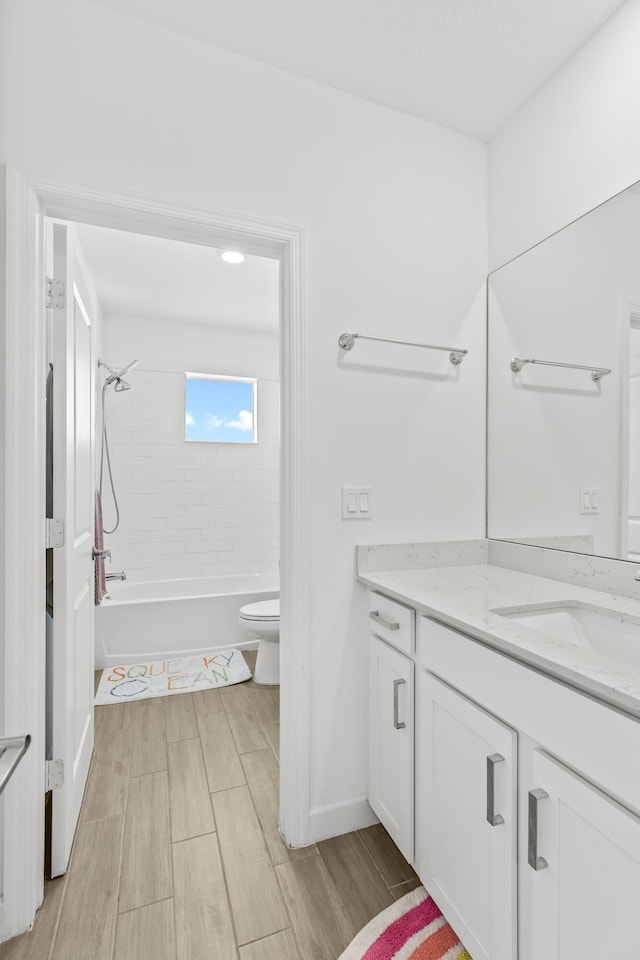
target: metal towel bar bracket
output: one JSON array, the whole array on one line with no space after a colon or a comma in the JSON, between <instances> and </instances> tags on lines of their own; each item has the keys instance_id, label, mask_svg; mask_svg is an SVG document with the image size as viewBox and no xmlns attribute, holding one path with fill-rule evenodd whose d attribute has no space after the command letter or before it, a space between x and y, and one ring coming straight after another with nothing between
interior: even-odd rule
<instances>
[{"instance_id":1,"label":"metal towel bar bracket","mask_svg":"<svg viewBox=\"0 0 640 960\"><path fill-rule=\"evenodd\" d=\"M592 380L597 383L605 376L612 372L610 368L604 368L587 365L581 365L569 363L557 362L534 359L526 359L515 357L510 361L510 369L515 373L519 373L525 364L534 364L558 367L570 369L585 370L590 371Z\"/></svg>"},{"instance_id":2,"label":"metal towel bar bracket","mask_svg":"<svg viewBox=\"0 0 640 960\"><path fill-rule=\"evenodd\" d=\"M6 786L23 756L26 752L31 742L31 736L28 734L24 736L5 738L0 738L0 795Z\"/></svg>"},{"instance_id":3,"label":"metal towel bar bracket","mask_svg":"<svg viewBox=\"0 0 640 960\"><path fill-rule=\"evenodd\" d=\"M357 339L389 343L448 352L450 362L456 367L463 361L469 350L422 343L390 338L363 335L358 333L342 333L338 340L338 344L343 350L348 351L352 349Z\"/></svg>"}]
</instances>

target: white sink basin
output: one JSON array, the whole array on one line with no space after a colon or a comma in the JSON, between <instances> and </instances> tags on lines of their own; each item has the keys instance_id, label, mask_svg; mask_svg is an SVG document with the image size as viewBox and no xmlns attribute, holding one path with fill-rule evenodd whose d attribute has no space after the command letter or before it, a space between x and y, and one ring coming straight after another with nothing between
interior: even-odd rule
<instances>
[{"instance_id":1,"label":"white sink basin","mask_svg":"<svg viewBox=\"0 0 640 960\"><path fill-rule=\"evenodd\" d=\"M565 603L561 602L516 609L510 608L497 609L490 611L544 635L548 639L552 639L601 654L619 662L623 668L640 672L640 621L625 616L617 612L578 603Z\"/></svg>"}]
</instances>

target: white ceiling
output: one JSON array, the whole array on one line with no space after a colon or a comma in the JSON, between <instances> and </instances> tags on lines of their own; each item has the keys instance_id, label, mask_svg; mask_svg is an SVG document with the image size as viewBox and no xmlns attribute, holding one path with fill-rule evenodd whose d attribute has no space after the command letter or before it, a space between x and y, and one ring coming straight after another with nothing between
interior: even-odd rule
<instances>
[{"instance_id":1,"label":"white ceiling","mask_svg":"<svg viewBox=\"0 0 640 960\"><path fill-rule=\"evenodd\" d=\"M82 249L98 295L103 312L152 319L184 320L265 332L277 332L279 319L279 266L277 260L247 255L243 264L229 265L222 262L215 248L94 226L76 224Z\"/></svg>"},{"instance_id":2,"label":"white ceiling","mask_svg":"<svg viewBox=\"0 0 640 960\"><path fill-rule=\"evenodd\" d=\"M481 139L489 139L623 4L625 0L268 0L92 0L101 5L329 85L367 99L415 115Z\"/></svg>"}]
</instances>

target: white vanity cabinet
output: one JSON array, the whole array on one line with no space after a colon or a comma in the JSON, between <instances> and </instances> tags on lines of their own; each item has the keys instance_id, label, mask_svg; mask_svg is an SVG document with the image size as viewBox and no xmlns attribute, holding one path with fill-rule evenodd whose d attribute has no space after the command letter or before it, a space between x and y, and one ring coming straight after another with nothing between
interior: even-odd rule
<instances>
[{"instance_id":1,"label":"white vanity cabinet","mask_svg":"<svg viewBox=\"0 0 640 960\"><path fill-rule=\"evenodd\" d=\"M369 736L368 801L407 861L414 862L414 661L399 650L413 653L415 645L415 612L409 608L371 591L369 617Z\"/></svg>"},{"instance_id":2,"label":"white vanity cabinet","mask_svg":"<svg viewBox=\"0 0 640 960\"><path fill-rule=\"evenodd\" d=\"M433 619L417 615L415 640L406 632L413 622L403 606L404 628L378 593L370 593L370 611L386 620L386 640L376 636L377 622L370 620L369 675L370 740L369 801L475 960L600 960L604 957L640 955L640 721ZM404 633L402 653L389 645L395 635ZM415 744L412 723L415 691Z\"/></svg>"},{"instance_id":3,"label":"white vanity cabinet","mask_svg":"<svg viewBox=\"0 0 640 960\"><path fill-rule=\"evenodd\" d=\"M418 682L417 785L416 817L419 822L418 868L423 882L458 933L474 960L512 960L516 954L517 737L516 732L424 670L420 670Z\"/></svg>"},{"instance_id":4,"label":"white vanity cabinet","mask_svg":"<svg viewBox=\"0 0 640 960\"><path fill-rule=\"evenodd\" d=\"M532 749L530 758L525 758L525 781L522 794L521 949L521 960L593 960L597 958L640 955L640 819L553 758L538 749Z\"/></svg>"}]
</instances>

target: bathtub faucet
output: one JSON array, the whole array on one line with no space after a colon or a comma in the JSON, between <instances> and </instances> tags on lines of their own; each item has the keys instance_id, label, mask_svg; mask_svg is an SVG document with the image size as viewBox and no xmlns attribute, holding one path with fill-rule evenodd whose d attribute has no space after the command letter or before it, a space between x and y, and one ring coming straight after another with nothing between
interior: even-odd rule
<instances>
[{"instance_id":1,"label":"bathtub faucet","mask_svg":"<svg viewBox=\"0 0 640 960\"><path fill-rule=\"evenodd\" d=\"M118 580L125 581L127 578L125 571L119 571L121 572L109 573L106 574L106 581Z\"/></svg>"}]
</instances>

